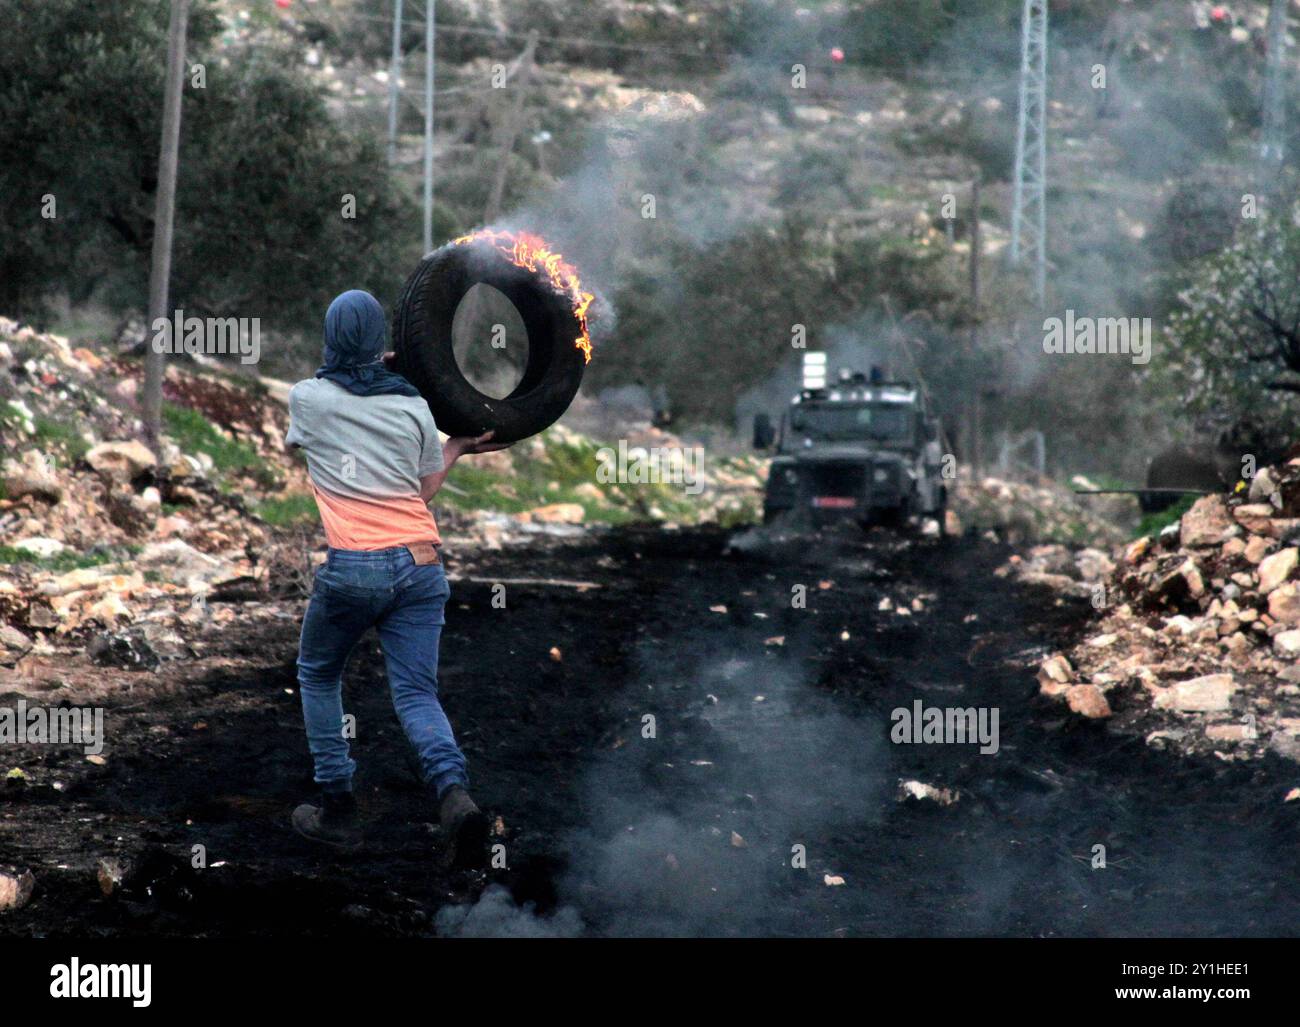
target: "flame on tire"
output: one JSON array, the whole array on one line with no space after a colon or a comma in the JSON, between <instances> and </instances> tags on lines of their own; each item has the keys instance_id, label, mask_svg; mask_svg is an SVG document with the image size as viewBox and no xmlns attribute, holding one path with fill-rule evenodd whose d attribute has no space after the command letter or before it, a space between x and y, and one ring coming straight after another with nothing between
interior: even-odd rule
<instances>
[{"instance_id":1,"label":"flame on tire","mask_svg":"<svg viewBox=\"0 0 1300 1027\"><path fill-rule=\"evenodd\" d=\"M584 353L584 362L591 362L592 347L587 320L587 311L594 298L592 293L583 291L576 268L550 249L547 243L539 236L525 232L516 233L503 230L482 229L454 239L453 245L484 243L492 246L517 266L535 273L541 270L556 290L571 300L573 312L582 330L574 345Z\"/></svg>"}]
</instances>

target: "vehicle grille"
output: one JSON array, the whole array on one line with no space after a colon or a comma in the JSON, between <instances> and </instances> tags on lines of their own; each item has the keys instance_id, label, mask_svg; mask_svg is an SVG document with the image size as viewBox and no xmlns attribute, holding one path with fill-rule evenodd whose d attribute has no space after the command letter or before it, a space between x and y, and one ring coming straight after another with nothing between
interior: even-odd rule
<instances>
[{"instance_id":1,"label":"vehicle grille","mask_svg":"<svg viewBox=\"0 0 1300 1027\"><path fill-rule=\"evenodd\" d=\"M857 464L831 465L813 467L810 478L810 492L815 496L855 497L860 498L865 495L870 468Z\"/></svg>"}]
</instances>

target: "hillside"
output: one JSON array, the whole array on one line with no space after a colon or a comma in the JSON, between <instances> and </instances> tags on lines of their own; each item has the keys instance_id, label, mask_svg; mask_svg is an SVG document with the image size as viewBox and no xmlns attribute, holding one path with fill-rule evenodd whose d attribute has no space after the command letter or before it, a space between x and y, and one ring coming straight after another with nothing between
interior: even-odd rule
<instances>
[{"instance_id":1,"label":"hillside","mask_svg":"<svg viewBox=\"0 0 1300 1027\"><path fill-rule=\"evenodd\" d=\"M437 243L488 221L540 231L577 264L599 297L592 317L598 343L587 392L634 385L661 388L681 424L730 427L789 390L792 325L844 365L878 362L926 380L964 463L976 457L974 406L982 402L983 451L994 452L1004 431L1044 430L1051 469L1061 480L1078 471L1138 483L1148 458L1171 440L1202 438L1204 426L1184 402L1177 341L1158 334L1195 260L1226 242L1240 223L1239 198L1256 176L1266 3L1211 5L1175 0L1139 5L1073 3L1053 14L1048 117L1048 312L1153 319L1158 341L1151 365L1047 357L1025 271L1007 267L1021 5L1005 0L962 12L940 0L808 5L601 4L595 16L564 0L518 6L473 2L443 5L438 42L433 234ZM272 103L286 81L262 82L257 53L275 53L295 82L312 149L357 151L296 191L283 188L298 173L269 147L238 160L267 206L253 211L205 166L212 117L195 95L190 161L180 174L183 230L173 300L196 314L257 314L264 322L263 372L291 380L315 366L319 311L345 285L365 285L390 307L419 254L422 157L422 22L412 14L406 24L395 162L385 161L391 15L345 0L319 0L276 8L225 0L203 6L205 28L194 44L221 72L202 104L242 92L254 107ZM51 271L8 310L31 324L108 343L142 307L147 224L130 228L130 259L110 259L121 238L85 255L90 276ZM969 297L972 182L980 179L981 299ZM516 88L528 32L540 35L526 92ZM335 193L359 197L355 224L337 224ZM227 224L241 224L242 244L232 249ZM469 364L487 359L470 345Z\"/></svg>"}]
</instances>

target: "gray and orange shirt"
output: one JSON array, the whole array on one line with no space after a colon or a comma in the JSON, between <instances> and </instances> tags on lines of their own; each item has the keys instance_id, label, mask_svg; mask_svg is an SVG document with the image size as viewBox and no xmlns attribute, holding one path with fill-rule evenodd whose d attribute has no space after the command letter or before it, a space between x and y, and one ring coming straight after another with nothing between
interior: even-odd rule
<instances>
[{"instance_id":1,"label":"gray and orange shirt","mask_svg":"<svg viewBox=\"0 0 1300 1027\"><path fill-rule=\"evenodd\" d=\"M330 547L351 550L376 550L418 542L441 542L433 516L420 495L420 478L444 469L442 446L432 415L424 398L394 394L356 396L328 379L314 378L298 382L289 395L290 425L285 444L300 446L306 455L309 476Z\"/></svg>"}]
</instances>

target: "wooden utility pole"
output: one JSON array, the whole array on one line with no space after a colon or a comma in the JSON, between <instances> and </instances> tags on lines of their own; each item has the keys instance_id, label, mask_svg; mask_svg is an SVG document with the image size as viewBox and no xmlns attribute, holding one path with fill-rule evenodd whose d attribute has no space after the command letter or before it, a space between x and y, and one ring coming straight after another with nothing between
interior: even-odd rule
<instances>
[{"instance_id":1,"label":"wooden utility pole","mask_svg":"<svg viewBox=\"0 0 1300 1027\"><path fill-rule=\"evenodd\" d=\"M972 182L971 189L970 236L970 263L969 267L971 303L972 307L969 340L972 357L979 358L981 320L980 303L981 296L980 267L982 244L980 225L980 182L977 176ZM971 418L971 447L969 456L974 471L977 475L983 467L983 385L977 375Z\"/></svg>"},{"instance_id":2,"label":"wooden utility pole","mask_svg":"<svg viewBox=\"0 0 1300 1027\"><path fill-rule=\"evenodd\" d=\"M403 0L394 0L394 12L392 46L389 73L388 147L387 156L390 165L396 161L396 142L400 96L400 81L402 65L402 52L401 48L403 9Z\"/></svg>"},{"instance_id":3,"label":"wooden utility pole","mask_svg":"<svg viewBox=\"0 0 1300 1027\"><path fill-rule=\"evenodd\" d=\"M976 177L971 184L970 248L970 290L975 316L972 322L972 343L978 342L979 320L981 239L980 210L980 180Z\"/></svg>"},{"instance_id":4,"label":"wooden utility pole","mask_svg":"<svg viewBox=\"0 0 1300 1027\"><path fill-rule=\"evenodd\" d=\"M147 331L151 331L156 319L169 317L169 286L182 97L189 0L172 0L169 27L164 101L152 248ZM151 345L146 347L145 381L142 401L146 440L155 453L160 449L162 384L165 355Z\"/></svg>"},{"instance_id":5,"label":"wooden utility pole","mask_svg":"<svg viewBox=\"0 0 1300 1027\"><path fill-rule=\"evenodd\" d=\"M432 250L433 190L434 87L435 5L435 0L426 0L425 108L423 207L423 247L426 254Z\"/></svg>"},{"instance_id":6,"label":"wooden utility pole","mask_svg":"<svg viewBox=\"0 0 1300 1027\"><path fill-rule=\"evenodd\" d=\"M499 215L507 176L509 160L523 123L523 108L532 71L538 34L535 29L529 32L519 65L515 95L496 173L484 214L484 225L490 225Z\"/></svg>"}]
</instances>

